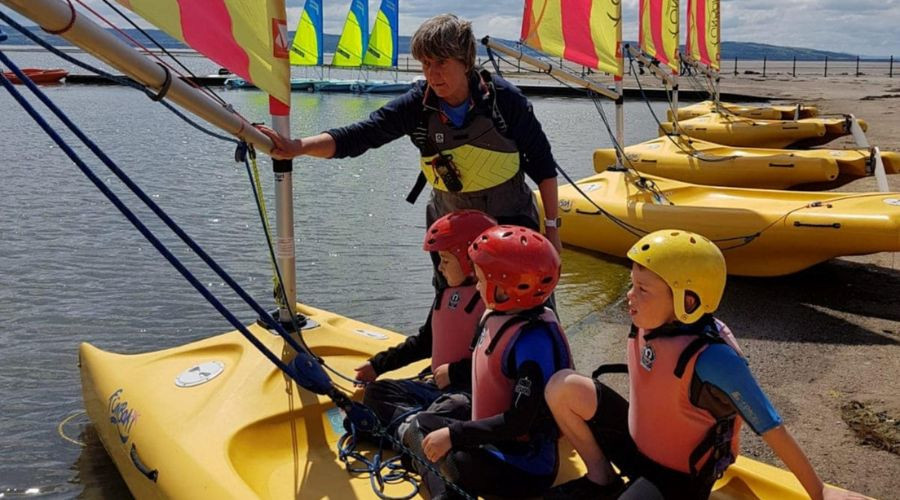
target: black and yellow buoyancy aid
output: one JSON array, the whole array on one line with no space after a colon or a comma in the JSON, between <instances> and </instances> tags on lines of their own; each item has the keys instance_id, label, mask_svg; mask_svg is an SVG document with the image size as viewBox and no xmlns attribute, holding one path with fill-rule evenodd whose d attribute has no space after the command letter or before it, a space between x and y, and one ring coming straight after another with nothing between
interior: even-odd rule
<instances>
[{"instance_id":1,"label":"black and yellow buoyancy aid","mask_svg":"<svg viewBox=\"0 0 900 500\"><path fill-rule=\"evenodd\" d=\"M520 169L520 156L515 142L503 135L506 125L496 106L495 90L488 75L480 75L484 93L474 98L486 101L491 111L490 115L476 111L467 125L458 129L453 127L440 111L425 103L425 118L413 137L413 141L421 151L419 180L407 200L414 202L425 183L431 184L434 189L442 191L467 193L485 190L503 184L516 176ZM426 102L430 91L426 91Z\"/></svg>"}]
</instances>

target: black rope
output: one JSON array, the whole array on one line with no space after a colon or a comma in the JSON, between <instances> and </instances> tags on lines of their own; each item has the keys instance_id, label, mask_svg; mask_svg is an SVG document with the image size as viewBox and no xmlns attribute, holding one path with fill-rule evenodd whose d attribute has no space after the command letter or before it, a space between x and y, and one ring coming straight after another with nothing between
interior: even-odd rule
<instances>
[{"instance_id":1,"label":"black rope","mask_svg":"<svg viewBox=\"0 0 900 500\"><path fill-rule=\"evenodd\" d=\"M144 36L166 55L171 59L189 75L193 78L197 78L197 76L173 54L171 53L151 35L143 29L121 10L108 0L103 0L104 3ZM227 106L227 102L208 86L202 85L203 89L209 93L216 100L224 106ZM195 85L199 85L193 82Z\"/></svg>"},{"instance_id":2,"label":"black rope","mask_svg":"<svg viewBox=\"0 0 900 500\"><path fill-rule=\"evenodd\" d=\"M156 63L165 71L165 76L164 81L159 90L155 95L150 96L150 99L156 102L158 102L162 100L168 92L171 86L172 82L172 77L171 72L168 67L160 63Z\"/></svg>"},{"instance_id":3,"label":"black rope","mask_svg":"<svg viewBox=\"0 0 900 500\"><path fill-rule=\"evenodd\" d=\"M70 18L67 24L63 28L56 30L51 30L41 26L41 29L47 33L53 35L60 35L68 31L74 24L76 20L77 15L76 10L73 5L71 0L66 0L67 3L70 10Z\"/></svg>"},{"instance_id":4,"label":"black rope","mask_svg":"<svg viewBox=\"0 0 900 500\"><path fill-rule=\"evenodd\" d=\"M664 134L679 150L688 155L703 161L710 162L719 162L730 161L736 158L736 156L716 156L708 157L691 146L688 150L684 147L669 134ZM651 106L649 98L646 94L639 77L634 71L634 58L629 54L629 65L642 96L643 99L646 104L651 115L661 130L662 128L662 123ZM676 115L676 120L673 121L674 125L674 134L681 135L679 131L680 125ZM669 108L672 109L672 100L667 90L667 97ZM689 139L687 144L690 145Z\"/></svg>"},{"instance_id":5,"label":"black rope","mask_svg":"<svg viewBox=\"0 0 900 500\"><path fill-rule=\"evenodd\" d=\"M24 27L2 11L0 11L0 20L21 33L38 45L64 60L104 78L117 84L138 90L151 98L156 95L154 91L136 81L124 77L116 76L73 57L63 52ZM199 131L211 137L234 144L239 142L233 138L216 133L193 120L163 99L159 102L175 115ZM233 112L229 104L226 109Z\"/></svg>"}]
</instances>

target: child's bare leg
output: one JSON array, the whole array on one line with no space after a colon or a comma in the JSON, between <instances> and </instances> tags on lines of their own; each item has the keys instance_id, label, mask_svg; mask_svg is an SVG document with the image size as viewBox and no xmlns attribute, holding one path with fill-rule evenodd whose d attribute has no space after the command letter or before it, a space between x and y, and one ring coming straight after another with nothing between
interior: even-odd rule
<instances>
[{"instance_id":1,"label":"child's bare leg","mask_svg":"<svg viewBox=\"0 0 900 500\"><path fill-rule=\"evenodd\" d=\"M590 480L601 485L609 484L615 476L613 469L597 443L587 423L596 414L598 403L596 390L593 380L570 370L561 370L552 376L545 390L546 400L562 433L568 438L581 457L588 469L587 475Z\"/></svg>"}]
</instances>

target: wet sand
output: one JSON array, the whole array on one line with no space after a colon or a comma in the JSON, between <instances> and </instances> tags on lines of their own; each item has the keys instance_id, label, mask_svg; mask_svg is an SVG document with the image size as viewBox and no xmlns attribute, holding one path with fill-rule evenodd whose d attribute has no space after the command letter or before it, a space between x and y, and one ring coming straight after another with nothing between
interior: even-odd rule
<instances>
[{"instance_id":1,"label":"wet sand","mask_svg":"<svg viewBox=\"0 0 900 500\"><path fill-rule=\"evenodd\" d=\"M900 456L895 455L900 431L900 300L900 255L885 253L858 257L839 258L793 275L777 278L730 278L724 300L717 315L732 327L750 361L753 372L822 478L827 482L879 498L896 498L900 489ZM853 113L869 122L869 142L887 150L900 151L900 77L878 76L803 77L744 75L723 77L721 91L763 95L818 105L821 113ZM601 362L622 362L629 323L623 299L607 309L582 317L567 326L580 372L588 373ZM884 412L882 429L894 441L895 454L863 443L842 417L842 406L858 400L874 413ZM762 461L784 467L762 440L744 426L742 453ZM874 178L864 178L842 187L841 191L877 191ZM617 375L609 380L624 392L627 379ZM900 191L900 180L893 176L888 178L893 191ZM846 139L828 145L832 147L854 145Z\"/></svg>"}]
</instances>

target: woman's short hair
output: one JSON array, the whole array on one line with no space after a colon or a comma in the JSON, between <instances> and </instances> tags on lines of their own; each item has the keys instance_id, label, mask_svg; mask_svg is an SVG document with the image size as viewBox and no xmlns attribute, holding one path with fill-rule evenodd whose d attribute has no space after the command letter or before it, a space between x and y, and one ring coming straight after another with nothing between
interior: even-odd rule
<instances>
[{"instance_id":1,"label":"woman's short hair","mask_svg":"<svg viewBox=\"0 0 900 500\"><path fill-rule=\"evenodd\" d=\"M417 29L411 40L411 51L414 58L420 61L426 58L431 59L456 59L462 62L466 67L467 71L473 69L475 65L475 41L470 21L463 20L452 14L442 14L427 20Z\"/></svg>"}]
</instances>

